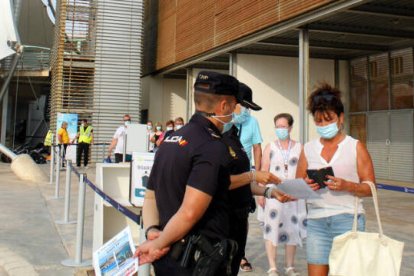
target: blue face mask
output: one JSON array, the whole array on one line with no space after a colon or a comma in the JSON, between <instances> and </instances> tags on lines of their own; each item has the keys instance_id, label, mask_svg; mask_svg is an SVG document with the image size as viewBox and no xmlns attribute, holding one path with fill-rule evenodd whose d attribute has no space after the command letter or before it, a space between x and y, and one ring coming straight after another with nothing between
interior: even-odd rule
<instances>
[{"instance_id":1,"label":"blue face mask","mask_svg":"<svg viewBox=\"0 0 414 276\"><path fill-rule=\"evenodd\" d=\"M247 120L249 118L250 114L249 109L246 108L242 106L240 112L240 114L234 114L233 120L232 120L234 124L241 124Z\"/></svg>"},{"instance_id":2,"label":"blue face mask","mask_svg":"<svg viewBox=\"0 0 414 276\"><path fill-rule=\"evenodd\" d=\"M318 133L322 138L327 139L331 139L336 136L339 131L339 129L337 125L337 122L335 122L325 126L317 126L316 128Z\"/></svg>"},{"instance_id":3,"label":"blue face mask","mask_svg":"<svg viewBox=\"0 0 414 276\"><path fill-rule=\"evenodd\" d=\"M289 136L289 132L287 128L276 128L275 130L276 136L277 136L279 140L286 140Z\"/></svg>"}]
</instances>

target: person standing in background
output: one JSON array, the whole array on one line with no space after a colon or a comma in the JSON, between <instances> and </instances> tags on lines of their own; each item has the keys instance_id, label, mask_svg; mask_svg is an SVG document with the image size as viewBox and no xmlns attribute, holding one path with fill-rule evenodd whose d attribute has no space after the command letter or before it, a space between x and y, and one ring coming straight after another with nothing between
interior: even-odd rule
<instances>
[{"instance_id":1,"label":"person standing in background","mask_svg":"<svg viewBox=\"0 0 414 276\"><path fill-rule=\"evenodd\" d=\"M149 120L147 123L147 129L148 145L148 152L153 152L154 147L154 143L152 142L151 141L151 137L152 137L154 133L153 129L153 125L152 121Z\"/></svg>"},{"instance_id":2,"label":"person standing in background","mask_svg":"<svg viewBox=\"0 0 414 276\"><path fill-rule=\"evenodd\" d=\"M67 129L68 123L66 122L62 122L61 127L58 131L57 135L61 158L62 163L62 167L65 167L65 159L67 147L70 141L69 136Z\"/></svg>"},{"instance_id":3,"label":"person standing in background","mask_svg":"<svg viewBox=\"0 0 414 276\"><path fill-rule=\"evenodd\" d=\"M124 144L124 137L126 133L127 126L131 123L131 119L130 115L126 114L125 116L124 114L123 120L124 124L119 127L118 128L115 133L112 140L108 150L108 157L110 158L112 154L112 150L115 149L114 154L115 152L115 163L118 163L123 161ZM125 159L125 161L130 162L132 158L132 154L124 153L126 154Z\"/></svg>"},{"instance_id":4,"label":"person standing in background","mask_svg":"<svg viewBox=\"0 0 414 276\"><path fill-rule=\"evenodd\" d=\"M160 138L163 133L162 126L161 122L157 122L156 124L156 128L154 133L153 134L150 139L150 142L154 144L153 152L155 152L159 149L158 148L157 142L159 138Z\"/></svg>"},{"instance_id":5,"label":"person standing in background","mask_svg":"<svg viewBox=\"0 0 414 276\"><path fill-rule=\"evenodd\" d=\"M82 154L83 154L84 167L87 167L88 164L89 150L90 145L93 141L93 130L92 126L88 125L88 121L85 119L83 119L78 132L74 140L78 139L77 152L77 156L76 160L77 164L77 168L81 166L81 162ZM74 142L73 140L72 143Z\"/></svg>"},{"instance_id":6,"label":"person standing in background","mask_svg":"<svg viewBox=\"0 0 414 276\"><path fill-rule=\"evenodd\" d=\"M291 276L296 276L300 274L294 269L294 261L297 245L302 246L302 241L306 236L306 209L304 200L300 200L284 203L278 201L273 199L264 199L264 197L259 197L259 203L264 209L264 223L263 236L265 240L265 246L269 265L268 276L278 276L277 261L277 247L280 243L285 245L285 264L284 275ZM266 146L263 154L262 165L262 170L270 172L274 174L282 180L295 178L298 161L302 148L300 143L290 139L290 135L294 121L292 116L287 113L279 113L274 118L275 132L277 139ZM267 187L276 187L273 183L267 185Z\"/></svg>"},{"instance_id":7,"label":"person standing in background","mask_svg":"<svg viewBox=\"0 0 414 276\"><path fill-rule=\"evenodd\" d=\"M175 130L179 130L182 126L183 127L185 123L184 124L184 119L181 117L177 117L174 121L175 126Z\"/></svg>"},{"instance_id":8,"label":"person standing in background","mask_svg":"<svg viewBox=\"0 0 414 276\"><path fill-rule=\"evenodd\" d=\"M174 131L174 121L170 120L169 119L166 123L166 131L161 134L161 135L156 142L157 147L159 147L166 137L170 136Z\"/></svg>"}]
</instances>

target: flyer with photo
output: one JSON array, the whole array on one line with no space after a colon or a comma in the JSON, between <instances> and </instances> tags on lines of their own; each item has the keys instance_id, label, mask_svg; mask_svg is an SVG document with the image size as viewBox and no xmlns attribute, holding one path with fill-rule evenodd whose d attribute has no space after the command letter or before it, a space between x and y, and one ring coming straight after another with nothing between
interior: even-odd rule
<instances>
[{"instance_id":1,"label":"flyer with photo","mask_svg":"<svg viewBox=\"0 0 414 276\"><path fill-rule=\"evenodd\" d=\"M135 247L133 243L130 227L127 227L124 229L114 237L93 253L93 264L96 276L109 276L128 275L132 275L138 271L138 258L134 258L133 255L135 251Z\"/></svg>"}]
</instances>

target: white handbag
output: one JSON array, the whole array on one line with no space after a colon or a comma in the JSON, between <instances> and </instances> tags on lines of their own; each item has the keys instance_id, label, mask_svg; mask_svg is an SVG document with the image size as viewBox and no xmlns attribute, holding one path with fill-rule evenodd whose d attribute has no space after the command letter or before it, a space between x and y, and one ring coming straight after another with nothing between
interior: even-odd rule
<instances>
[{"instance_id":1,"label":"white handbag","mask_svg":"<svg viewBox=\"0 0 414 276\"><path fill-rule=\"evenodd\" d=\"M361 232L357 231L357 221L358 199L356 196L355 205L355 211L352 231L347 232L334 238L329 260L330 275L335 276L399 276L404 243L390 238L383 234L383 231L378 208L378 202L375 184L369 181L362 182L370 185L379 229L379 233L375 233Z\"/></svg>"}]
</instances>

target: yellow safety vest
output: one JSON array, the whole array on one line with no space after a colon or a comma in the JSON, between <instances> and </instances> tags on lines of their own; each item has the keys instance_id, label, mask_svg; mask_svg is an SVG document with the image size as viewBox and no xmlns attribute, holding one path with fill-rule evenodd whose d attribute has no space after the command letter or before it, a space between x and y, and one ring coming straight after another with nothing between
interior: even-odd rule
<instances>
[{"instance_id":1,"label":"yellow safety vest","mask_svg":"<svg viewBox=\"0 0 414 276\"><path fill-rule=\"evenodd\" d=\"M86 129L86 131L84 127L80 127L80 134L78 140L79 143L81 143L81 142L90 144L92 140L92 127L90 126L89 125Z\"/></svg>"},{"instance_id":2,"label":"yellow safety vest","mask_svg":"<svg viewBox=\"0 0 414 276\"><path fill-rule=\"evenodd\" d=\"M47 133L47 134L44 140L44 146L51 146L52 144L53 133L52 133L50 129Z\"/></svg>"}]
</instances>

